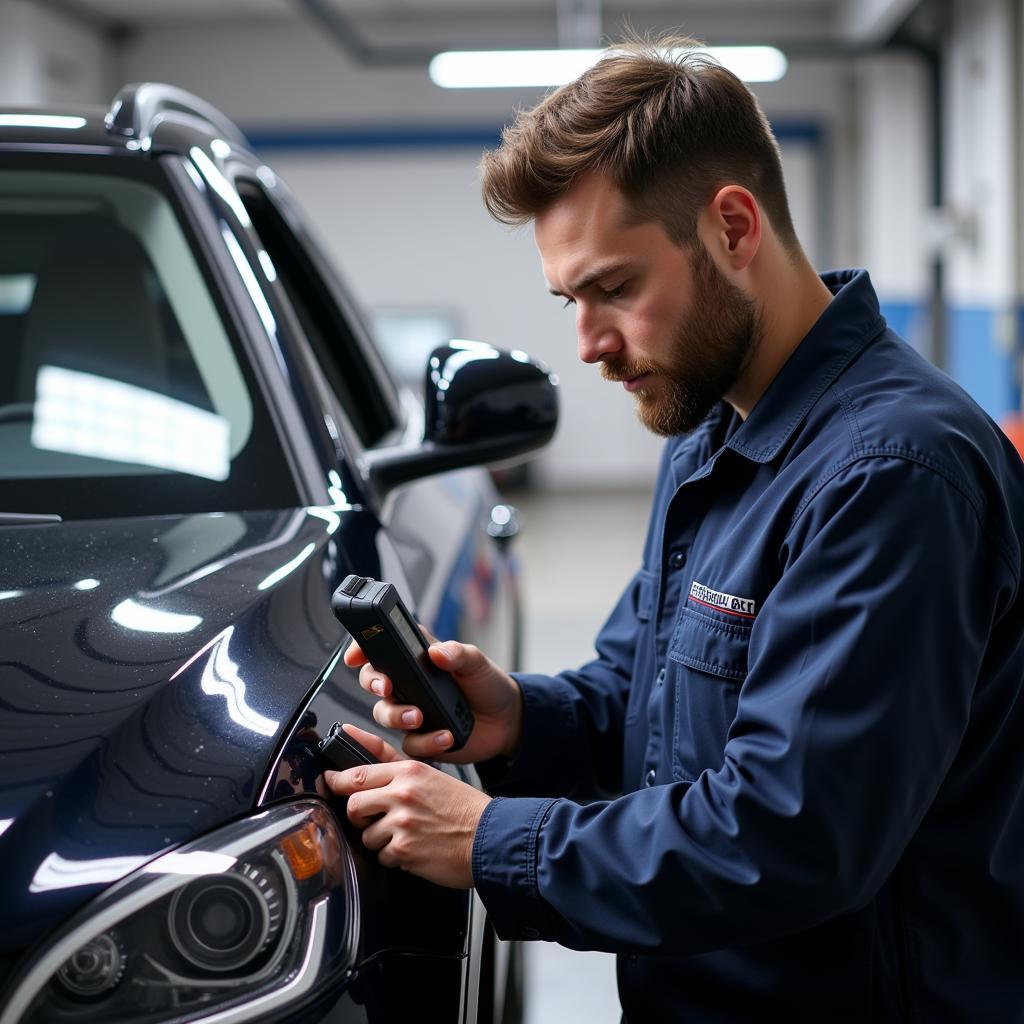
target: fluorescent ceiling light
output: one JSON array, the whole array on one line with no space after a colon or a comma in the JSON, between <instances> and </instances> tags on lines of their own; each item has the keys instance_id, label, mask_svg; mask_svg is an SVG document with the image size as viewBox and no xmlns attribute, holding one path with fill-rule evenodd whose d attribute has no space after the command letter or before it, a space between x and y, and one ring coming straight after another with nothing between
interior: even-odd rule
<instances>
[{"instance_id":1,"label":"fluorescent ceiling light","mask_svg":"<svg viewBox=\"0 0 1024 1024\"><path fill-rule=\"evenodd\" d=\"M446 88L548 87L563 85L573 80L604 57L616 54L615 49L557 49L559 50L451 51L438 54L430 61L429 74L434 84ZM709 56L746 82L775 81L783 77L788 67L785 55L773 46L732 46L728 47L711 47L695 51ZM674 55L687 51L672 51Z\"/></svg>"}]
</instances>

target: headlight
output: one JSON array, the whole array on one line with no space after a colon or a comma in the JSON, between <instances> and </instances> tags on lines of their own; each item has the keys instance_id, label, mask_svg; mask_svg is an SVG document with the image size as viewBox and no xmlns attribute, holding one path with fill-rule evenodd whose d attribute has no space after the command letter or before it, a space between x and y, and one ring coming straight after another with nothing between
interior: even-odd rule
<instances>
[{"instance_id":1,"label":"headlight","mask_svg":"<svg viewBox=\"0 0 1024 1024\"><path fill-rule=\"evenodd\" d=\"M104 892L70 921L21 978L0 1017L0 1024L39 1024L66 1019L82 1024L192 1022L216 1015L217 1024L236 1024L269 1014L285 1014L339 979L353 966L358 942L355 879L351 856L330 810L317 800L302 800L266 810L156 859Z\"/></svg>"}]
</instances>

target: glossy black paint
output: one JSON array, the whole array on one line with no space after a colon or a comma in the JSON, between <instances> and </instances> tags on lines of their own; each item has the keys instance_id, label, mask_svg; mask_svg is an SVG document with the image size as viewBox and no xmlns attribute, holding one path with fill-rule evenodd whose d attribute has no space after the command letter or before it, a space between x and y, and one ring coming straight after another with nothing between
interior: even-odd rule
<instances>
[{"instance_id":1,"label":"glossy black paint","mask_svg":"<svg viewBox=\"0 0 1024 1024\"><path fill-rule=\"evenodd\" d=\"M331 586L323 571L337 563L337 543L327 534L324 521L298 511L70 523L0 530L0 557L7 591L18 594L0 602L0 819L10 822L0 839L0 875L4 880L4 927L0 932L0 953L26 946L93 895L105 882L69 886L75 875L58 877L46 864L76 863L87 880L90 860L149 858L253 807L277 742L343 637L325 602ZM261 590L261 583L306 551L305 565Z\"/></svg>"},{"instance_id":2,"label":"glossy black paint","mask_svg":"<svg viewBox=\"0 0 1024 1024\"><path fill-rule=\"evenodd\" d=\"M418 618L440 634L481 644L506 664L515 665L516 586L509 555L485 532L497 496L484 474L474 469L421 481L422 475L530 450L551 436L556 414L553 381L544 369L501 352L479 367L472 358L443 359L448 386L427 394L432 408L449 401L450 414L429 416L415 471L383 484L371 468L396 451L397 434L364 451L289 309L258 260L260 243L229 197L185 172L192 147L202 151L228 184L257 172L294 235L326 277L327 296L345 318L393 413L399 408L354 307L309 240L286 191L239 140L171 110L147 139L105 130L102 110L84 111L80 128L0 127L0 154L67 161L89 158L148 161L162 170L220 310L238 336L289 453L298 494L309 507L0 526L0 987L14 965L31 961L53 929L107 886L151 858L270 802L323 791L314 742L337 719L380 731L371 718L372 702L339 658L347 638L330 611L329 594L350 571L395 581ZM474 899L380 867L335 805L358 866L362 938L357 977L350 990L326 993L289 1020L390 1022L405 1016L454 1023L472 1000L482 922ZM233 233L275 319L260 323L224 233ZM431 461L436 448L447 448L445 466ZM473 769L448 769L473 782ZM125 110L120 126L138 119Z\"/></svg>"},{"instance_id":3,"label":"glossy black paint","mask_svg":"<svg viewBox=\"0 0 1024 1024\"><path fill-rule=\"evenodd\" d=\"M557 380L541 362L520 351L507 352L482 343L451 342L435 349L429 358L424 386L426 406L424 439L440 445L532 443L532 448L545 444L554 434L558 417Z\"/></svg>"},{"instance_id":4,"label":"glossy black paint","mask_svg":"<svg viewBox=\"0 0 1024 1024\"><path fill-rule=\"evenodd\" d=\"M519 351L507 352L479 342L453 342L435 349L429 358L424 386L425 406L423 443L413 448L385 448L368 454L366 461L370 480L379 496L404 482L440 472L513 458L545 445L554 435L558 418L557 378L540 362Z\"/></svg>"}]
</instances>

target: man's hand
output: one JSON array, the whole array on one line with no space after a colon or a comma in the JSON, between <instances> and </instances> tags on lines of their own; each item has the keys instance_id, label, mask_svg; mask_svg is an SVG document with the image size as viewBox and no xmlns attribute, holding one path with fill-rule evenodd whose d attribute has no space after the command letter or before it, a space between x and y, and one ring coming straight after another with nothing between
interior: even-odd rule
<instances>
[{"instance_id":1,"label":"man's hand","mask_svg":"<svg viewBox=\"0 0 1024 1024\"><path fill-rule=\"evenodd\" d=\"M381 738L347 723L343 728L384 763L324 773L324 779L333 795L348 796L347 814L351 822L363 831L363 844L376 852L381 865L401 868L430 881L452 888L472 889L471 853L477 825L490 798L476 789L422 762L405 759Z\"/></svg>"},{"instance_id":2,"label":"man's hand","mask_svg":"<svg viewBox=\"0 0 1024 1024\"><path fill-rule=\"evenodd\" d=\"M522 723L522 694L516 682L475 646L452 641L438 643L424 629L424 633L431 642L427 652L434 665L452 675L475 717L474 728L466 744L459 750L450 754L444 753L454 740L449 729L422 734L412 734L423 722L422 710L416 706L399 704L391 696L393 689L391 680L369 663L359 646L354 642L345 650L344 663L353 668L360 667L359 681L362 688L382 698L373 708L374 719L384 727L407 731L402 750L409 756L458 763L473 763L499 756L513 757L519 746Z\"/></svg>"}]
</instances>

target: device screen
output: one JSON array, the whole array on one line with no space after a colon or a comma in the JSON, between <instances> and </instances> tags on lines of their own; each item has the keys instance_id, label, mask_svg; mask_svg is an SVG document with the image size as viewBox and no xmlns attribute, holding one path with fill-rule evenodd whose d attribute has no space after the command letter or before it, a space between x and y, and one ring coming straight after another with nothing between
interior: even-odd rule
<instances>
[{"instance_id":1,"label":"device screen","mask_svg":"<svg viewBox=\"0 0 1024 1024\"><path fill-rule=\"evenodd\" d=\"M412 627L406 616L402 613L401 609L397 604L390 610L390 618L411 650L425 650L426 646L422 639Z\"/></svg>"}]
</instances>

